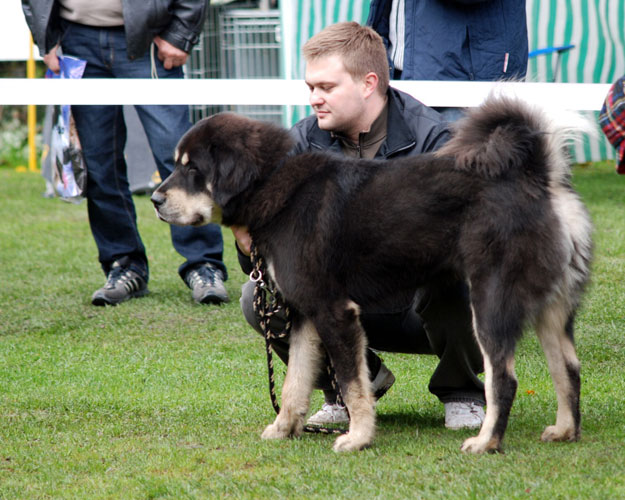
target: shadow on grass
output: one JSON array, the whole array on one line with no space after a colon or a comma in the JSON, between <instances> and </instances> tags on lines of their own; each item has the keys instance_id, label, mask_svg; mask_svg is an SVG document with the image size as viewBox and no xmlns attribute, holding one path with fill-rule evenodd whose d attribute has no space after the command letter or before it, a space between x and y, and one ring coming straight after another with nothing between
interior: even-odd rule
<instances>
[{"instance_id":1,"label":"shadow on grass","mask_svg":"<svg viewBox=\"0 0 625 500\"><path fill-rule=\"evenodd\" d=\"M440 429L444 426L443 419L443 414L424 413L420 413L414 410L406 409L406 411L399 411L395 410L388 412L378 413L376 420L378 429L401 429L405 428L434 429Z\"/></svg>"}]
</instances>

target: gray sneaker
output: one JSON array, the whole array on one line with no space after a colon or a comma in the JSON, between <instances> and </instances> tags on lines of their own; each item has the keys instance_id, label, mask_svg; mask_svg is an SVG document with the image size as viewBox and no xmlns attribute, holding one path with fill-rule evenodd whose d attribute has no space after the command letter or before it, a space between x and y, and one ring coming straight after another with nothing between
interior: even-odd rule
<instances>
[{"instance_id":1,"label":"gray sneaker","mask_svg":"<svg viewBox=\"0 0 625 500\"><path fill-rule=\"evenodd\" d=\"M223 282L223 272L211 264L207 263L193 268L186 273L184 280L187 285L192 291L193 298L196 302L204 304L221 304L230 300Z\"/></svg>"},{"instance_id":2,"label":"gray sneaker","mask_svg":"<svg viewBox=\"0 0 625 500\"><path fill-rule=\"evenodd\" d=\"M116 305L122 302L133 298L145 296L148 292L146 281L137 272L123 267L115 260L108 274L106 284L101 288L95 291L92 297L92 304L97 306Z\"/></svg>"}]
</instances>

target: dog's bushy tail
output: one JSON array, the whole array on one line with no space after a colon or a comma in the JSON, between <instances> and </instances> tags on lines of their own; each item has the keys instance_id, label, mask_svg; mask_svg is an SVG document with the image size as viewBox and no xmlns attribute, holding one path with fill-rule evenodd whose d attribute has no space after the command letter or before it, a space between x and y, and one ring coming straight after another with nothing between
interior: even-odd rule
<instances>
[{"instance_id":1,"label":"dog's bushy tail","mask_svg":"<svg viewBox=\"0 0 625 500\"><path fill-rule=\"evenodd\" d=\"M565 146L572 139L581 139L581 133L595 133L595 128L579 114L571 112L549 112L515 97L499 95L492 93L480 107L466 111L467 115L452 126L453 138L438 151L436 155L450 155L455 157L457 168L468 170L488 178L499 177L512 169L542 176L547 175L553 182L569 177L569 161Z\"/></svg>"}]
</instances>

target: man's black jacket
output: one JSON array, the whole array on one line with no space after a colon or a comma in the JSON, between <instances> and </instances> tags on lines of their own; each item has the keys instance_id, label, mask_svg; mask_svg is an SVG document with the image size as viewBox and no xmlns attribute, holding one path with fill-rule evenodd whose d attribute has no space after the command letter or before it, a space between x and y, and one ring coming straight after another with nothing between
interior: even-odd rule
<instances>
[{"instance_id":1,"label":"man's black jacket","mask_svg":"<svg viewBox=\"0 0 625 500\"><path fill-rule=\"evenodd\" d=\"M176 47L188 53L197 42L204 22L208 0L170 0L166 1L122 0L124 24L127 43L127 52L130 59L135 59L144 55L155 36L159 36ZM53 0L22 0L22 6L26 21L33 35L34 40L42 55L47 54L62 38L58 3Z\"/></svg>"},{"instance_id":2,"label":"man's black jacket","mask_svg":"<svg viewBox=\"0 0 625 500\"><path fill-rule=\"evenodd\" d=\"M434 151L442 146L450 137L447 124L443 119L440 114L407 94L390 87L387 93L388 101L388 115L387 136L376 155L376 159L384 159L396 157L405 157ZM293 125L291 133L296 142L295 153L325 151L342 154L339 141L331 132L319 129L316 116L312 115Z\"/></svg>"}]
</instances>

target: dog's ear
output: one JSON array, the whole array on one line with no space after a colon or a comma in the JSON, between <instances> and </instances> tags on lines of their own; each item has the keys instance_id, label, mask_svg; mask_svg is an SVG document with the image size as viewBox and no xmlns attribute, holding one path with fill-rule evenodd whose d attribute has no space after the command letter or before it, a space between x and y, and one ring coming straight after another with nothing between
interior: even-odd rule
<instances>
[{"instance_id":1,"label":"dog's ear","mask_svg":"<svg viewBox=\"0 0 625 500\"><path fill-rule=\"evenodd\" d=\"M223 208L231 201L231 199L245 191L258 178L260 170L254 159L245 151L237 150L231 147L218 146L209 148L209 154L215 166L213 181L213 198L217 205Z\"/></svg>"},{"instance_id":2,"label":"dog's ear","mask_svg":"<svg viewBox=\"0 0 625 500\"><path fill-rule=\"evenodd\" d=\"M230 125L233 129L227 140L223 140L210 145L210 156L215 165L215 173L213 181L213 196L216 203L224 208L231 199L247 190L261 178L265 178L283 162L292 147L292 140L286 130L267 122L263 122L235 116L231 122L226 123L221 131L224 132Z\"/></svg>"}]
</instances>

